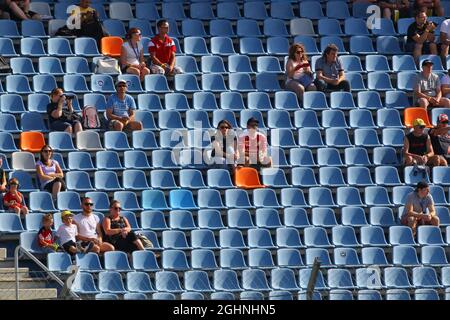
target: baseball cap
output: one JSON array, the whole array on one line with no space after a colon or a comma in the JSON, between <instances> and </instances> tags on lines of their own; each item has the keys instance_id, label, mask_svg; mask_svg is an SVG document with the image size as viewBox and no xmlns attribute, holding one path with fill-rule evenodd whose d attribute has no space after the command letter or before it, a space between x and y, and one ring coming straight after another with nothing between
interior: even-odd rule
<instances>
[{"instance_id":1,"label":"baseball cap","mask_svg":"<svg viewBox=\"0 0 450 320\"><path fill-rule=\"evenodd\" d=\"M117 80L115 84L116 88L119 84L125 84L127 87L127 82L124 80Z\"/></svg>"},{"instance_id":2,"label":"baseball cap","mask_svg":"<svg viewBox=\"0 0 450 320\"><path fill-rule=\"evenodd\" d=\"M259 123L259 122L256 118L252 117L250 118L249 118L247 122L247 126L251 124L252 123L260 124Z\"/></svg>"},{"instance_id":3,"label":"baseball cap","mask_svg":"<svg viewBox=\"0 0 450 320\"><path fill-rule=\"evenodd\" d=\"M426 126L426 124L423 119L419 118L416 118L413 122L413 126Z\"/></svg>"},{"instance_id":4,"label":"baseball cap","mask_svg":"<svg viewBox=\"0 0 450 320\"><path fill-rule=\"evenodd\" d=\"M449 115L442 113L444 114L439 114L438 119L437 117L437 121L438 123L443 122L447 122L449 121L448 116Z\"/></svg>"},{"instance_id":5,"label":"baseball cap","mask_svg":"<svg viewBox=\"0 0 450 320\"><path fill-rule=\"evenodd\" d=\"M427 59L426 59L422 61L422 66L427 65L425 64L429 64L434 65L434 64L431 60Z\"/></svg>"},{"instance_id":6,"label":"baseball cap","mask_svg":"<svg viewBox=\"0 0 450 320\"><path fill-rule=\"evenodd\" d=\"M65 211L62 211L61 216L61 218L64 218L69 216L73 216L74 215L70 212L72 211L67 210L63 210Z\"/></svg>"}]
</instances>

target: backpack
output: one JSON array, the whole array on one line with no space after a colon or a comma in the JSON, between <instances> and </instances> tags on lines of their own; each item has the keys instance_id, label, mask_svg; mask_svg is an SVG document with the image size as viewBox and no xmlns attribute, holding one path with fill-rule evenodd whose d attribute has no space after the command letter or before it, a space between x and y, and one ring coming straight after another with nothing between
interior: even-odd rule
<instances>
[{"instance_id":1,"label":"backpack","mask_svg":"<svg viewBox=\"0 0 450 320\"><path fill-rule=\"evenodd\" d=\"M99 129L101 128L101 124L100 120L98 116L96 107L89 105L88 105L83 108L82 115L82 125L84 129Z\"/></svg>"},{"instance_id":2,"label":"backpack","mask_svg":"<svg viewBox=\"0 0 450 320\"><path fill-rule=\"evenodd\" d=\"M96 65L95 73L100 74L121 74L121 70L119 65L119 61L117 59L106 57L104 57L97 60Z\"/></svg>"}]
</instances>

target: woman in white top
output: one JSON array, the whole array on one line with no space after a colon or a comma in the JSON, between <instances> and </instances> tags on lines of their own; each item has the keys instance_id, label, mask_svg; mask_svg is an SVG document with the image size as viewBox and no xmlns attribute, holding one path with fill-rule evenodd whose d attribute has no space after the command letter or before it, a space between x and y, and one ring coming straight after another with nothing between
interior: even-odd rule
<instances>
[{"instance_id":1,"label":"woman in white top","mask_svg":"<svg viewBox=\"0 0 450 320\"><path fill-rule=\"evenodd\" d=\"M141 31L137 28L131 28L126 35L126 40L122 46L120 58L122 73L136 74L135 75L139 76L140 80L143 81L145 77L145 75L150 74L150 70L146 66L144 58L144 52L143 47L141 43Z\"/></svg>"},{"instance_id":2,"label":"woman in white top","mask_svg":"<svg viewBox=\"0 0 450 320\"><path fill-rule=\"evenodd\" d=\"M40 160L36 162L36 169L37 177L40 183L41 190L46 191L52 193L52 198L56 199L59 192L66 190L64 179L63 181L64 176L63 172L59 164L56 160L52 159L53 151L51 147L47 145L44 145L41 150L40 155Z\"/></svg>"},{"instance_id":3,"label":"woman in white top","mask_svg":"<svg viewBox=\"0 0 450 320\"><path fill-rule=\"evenodd\" d=\"M296 43L290 46L288 60L286 64L286 83L285 85L287 90L295 92L298 98L302 100L304 91L310 91L317 90L313 82L313 78L311 68L307 58L303 44Z\"/></svg>"}]
</instances>

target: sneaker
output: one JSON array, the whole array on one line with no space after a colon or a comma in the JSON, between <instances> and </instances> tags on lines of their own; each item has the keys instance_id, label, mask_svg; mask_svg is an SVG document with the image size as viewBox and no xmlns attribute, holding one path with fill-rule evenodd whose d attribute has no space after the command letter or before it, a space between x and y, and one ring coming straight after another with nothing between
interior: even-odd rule
<instances>
[{"instance_id":1,"label":"sneaker","mask_svg":"<svg viewBox=\"0 0 450 320\"><path fill-rule=\"evenodd\" d=\"M91 251L94 245L94 244L93 242L89 242L89 243L84 249L84 253L87 253Z\"/></svg>"}]
</instances>

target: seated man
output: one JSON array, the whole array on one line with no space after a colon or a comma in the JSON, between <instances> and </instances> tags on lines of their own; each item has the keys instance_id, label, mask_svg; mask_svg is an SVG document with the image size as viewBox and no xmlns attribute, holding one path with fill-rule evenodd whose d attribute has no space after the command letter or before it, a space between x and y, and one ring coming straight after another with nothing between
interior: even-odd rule
<instances>
[{"instance_id":1,"label":"seated man","mask_svg":"<svg viewBox=\"0 0 450 320\"><path fill-rule=\"evenodd\" d=\"M446 108L450 107L450 99L443 97L442 98L441 83L438 75L432 72L433 62L430 60L424 60L422 63L422 71L418 75L414 87L414 101L418 106L426 109L429 107L436 107L441 106Z\"/></svg>"},{"instance_id":2,"label":"seated man","mask_svg":"<svg viewBox=\"0 0 450 320\"><path fill-rule=\"evenodd\" d=\"M437 124L434 128L430 129L429 133L434 152L439 158L439 166L447 166L448 164L447 159L450 155L450 137L449 132L450 128L448 125L449 120L447 114L440 114L437 119Z\"/></svg>"},{"instance_id":3,"label":"seated man","mask_svg":"<svg viewBox=\"0 0 450 320\"><path fill-rule=\"evenodd\" d=\"M404 139L404 149L403 147L404 164L405 166L420 165L438 166L440 162L439 157L435 155L433 149L430 138L428 134L424 132L425 127L425 123L422 119L418 118L413 121L414 130L406 135Z\"/></svg>"},{"instance_id":4,"label":"seated man","mask_svg":"<svg viewBox=\"0 0 450 320\"><path fill-rule=\"evenodd\" d=\"M430 16L444 16L444 10L441 4L440 0L415 0L414 2L414 6L413 6L415 10L423 10Z\"/></svg>"},{"instance_id":5,"label":"seated man","mask_svg":"<svg viewBox=\"0 0 450 320\"><path fill-rule=\"evenodd\" d=\"M427 20L427 16L426 12L418 10L415 15L415 21L408 27L407 34L407 42L405 48L405 52L412 52L415 60L417 65L422 54L430 54L437 55L437 46L435 42L434 29L435 31L436 25L432 22Z\"/></svg>"},{"instance_id":6,"label":"seated man","mask_svg":"<svg viewBox=\"0 0 450 320\"><path fill-rule=\"evenodd\" d=\"M440 221L436 213L434 205L434 201L430 193L429 185L424 181L422 181L417 184L416 189L407 196L403 214L401 218L401 223L408 226L412 228L413 234L414 236L416 234L417 226L420 225L430 225L439 226Z\"/></svg>"},{"instance_id":7,"label":"seated man","mask_svg":"<svg viewBox=\"0 0 450 320\"><path fill-rule=\"evenodd\" d=\"M253 117L247 120L247 128L239 138L238 141L239 154L242 156L239 162L240 164L244 163L245 166L249 166L254 167L258 169L261 167L271 167L272 163L271 157L267 155L268 147L267 138L263 133L258 132L259 121Z\"/></svg>"},{"instance_id":8,"label":"seated man","mask_svg":"<svg viewBox=\"0 0 450 320\"><path fill-rule=\"evenodd\" d=\"M383 1L378 1L378 4L381 8L383 12L382 11L383 18L390 19L396 21L400 18L408 18L410 15L410 4L408 0L381 0Z\"/></svg>"},{"instance_id":9,"label":"seated man","mask_svg":"<svg viewBox=\"0 0 450 320\"><path fill-rule=\"evenodd\" d=\"M129 131L142 130L142 123L134 120L134 110L136 110L136 105L134 100L130 94L126 94L127 88L127 82L124 80L120 80L116 82L116 87L117 93L111 94L107 101L106 108L106 116L109 121L108 128L115 131Z\"/></svg>"},{"instance_id":10,"label":"seated man","mask_svg":"<svg viewBox=\"0 0 450 320\"><path fill-rule=\"evenodd\" d=\"M314 82L317 89L322 92L326 90L335 91L341 90L349 92L350 90L350 83L345 79L344 70L341 61L338 57L338 47L333 44L329 44L325 49L323 54L321 58L317 59L315 64L316 78Z\"/></svg>"}]
</instances>

